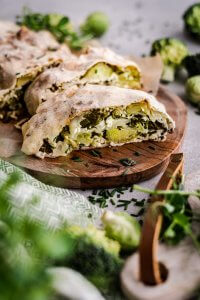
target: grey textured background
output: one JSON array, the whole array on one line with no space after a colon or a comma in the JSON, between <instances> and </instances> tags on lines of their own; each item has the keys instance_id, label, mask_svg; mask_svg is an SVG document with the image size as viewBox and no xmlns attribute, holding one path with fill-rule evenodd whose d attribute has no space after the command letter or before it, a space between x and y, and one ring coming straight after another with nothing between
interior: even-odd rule
<instances>
[{"instance_id":1,"label":"grey textured background","mask_svg":"<svg viewBox=\"0 0 200 300\"><path fill-rule=\"evenodd\" d=\"M199 44L191 39L184 33L183 28L182 14L188 6L194 3L194 1L188 0L146 0L141 1L135 0L101 0L97 1L91 0L30 0L0 0L0 18L14 20L15 16L21 13L23 6L25 5L36 11L45 12L56 12L65 14L69 16L76 25L80 24L89 13L99 9L104 12L110 17L111 26L109 32L103 37L102 42L105 46L109 46L120 53L125 54L133 54L140 55L149 53L151 44L155 39L168 36L180 38L186 42L191 52L194 53L200 50ZM184 143L182 148L185 155L185 173L188 174L200 168L200 116L196 115L194 109L188 105L188 119L187 130ZM184 80L179 80L175 83L171 84L167 87L179 95L185 100L184 89ZM144 186L153 188L158 180L159 176L152 179L141 184ZM131 195L127 192L123 197L137 196L137 192ZM91 191L86 191L82 194L88 195Z\"/></svg>"}]
</instances>

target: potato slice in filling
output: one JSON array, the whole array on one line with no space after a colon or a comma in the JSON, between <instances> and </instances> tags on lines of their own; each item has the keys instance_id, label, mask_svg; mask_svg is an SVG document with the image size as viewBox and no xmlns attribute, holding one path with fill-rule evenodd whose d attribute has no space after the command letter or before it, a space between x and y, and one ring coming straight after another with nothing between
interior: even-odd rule
<instances>
[{"instance_id":1,"label":"potato slice in filling","mask_svg":"<svg viewBox=\"0 0 200 300\"><path fill-rule=\"evenodd\" d=\"M137 69L133 66L121 67L114 66L107 63L101 62L99 62L89 69L81 78L83 81L93 83L103 83L109 85L113 85L121 87L139 89L141 88L140 79L140 74Z\"/></svg>"},{"instance_id":2,"label":"potato slice in filling","mask_svg":"<svg viewBox=\"0 0 200 300\"><path fill-rule=\"evenodd\" d=\"M52 153L59 152L65 155L73 150L83 149L95 147L113 146L120 145L124 143L137 142L144 140L163 140L168 130L168 121L164 115L153 110L150 110L146 101L139 104L133 104L126 106L105 108L103 109L94 109L88 112L84 112L80 115L73 118L69 124L65 126L57 137L50 141L45 140L43 145L40 149L41 152Z\"/></svg>"}]
</instances>

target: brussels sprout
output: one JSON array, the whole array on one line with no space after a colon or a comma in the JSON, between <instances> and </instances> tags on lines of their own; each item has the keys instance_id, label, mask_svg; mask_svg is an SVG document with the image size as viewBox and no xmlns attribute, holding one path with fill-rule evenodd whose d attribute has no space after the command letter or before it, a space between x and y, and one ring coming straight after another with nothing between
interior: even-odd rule
<instances>
[{"instance_id":1,"label":"brussels sprout","mask_svg":"<svg viewBox=\"0 0 200 300\"><path fill-rule=\"evenodd\" d=\"M72 25L68 17L58 14L49 14L45 17L47 18L47 29L51 31L56 37L60 42L64 42L66 36L67 36L74 33L74 30Z\"/></svg>"},{"instance_id":2,"label":"brussels sprout","mask_svg":"<svg viewBox=\"0 0 200 300\"><path fill-rule=\"evenodd\" d=\"M108 29L109 25L109 21L107 16L104 13L100 12L94 12L88 16L85 22L81 27L82 32L85 34L90 34L94 37L99 37L103 35Z\"/></svg>"},{"instance_id":3,"label":"brussels sprout","mask_svg":"<svg viewBox=\"0 0 200 300\"><path fill-rule=\"evenodd\" d=\"M91 79L105 80L111 77L111 76L113 72L112 68L107 64L102 62L98 63L88 70L86 74L85 73L84 78Z\"/></svg>"},{"instance_id":4,"label":"brussels sprout","mask_svg":"<svg viewBox=\"0 0 200 300\"><path fill-rule=\"evenodd\" d=\"M196 38L200 39L200 3L195 3L186 10L183 16L184 21L185 25L185 29L193 36Z\"/></svg>"},{"instance_id":5,"label":"brussels sprout","mask_svg":"<svg viewBox=\"0 0 200 300\"><path fill-rule=\"evenodd\" d=\"M59 39L62 34L67 35L74 32L74 30L73 26L68 17L60 14L52 13L53 14L49 14L46 16L47 20L47 27L51 30L53 34L58 35L57 37L58 37ZM57 32L58 31L60 32Z\"/></svg>"},{"instance_id":6,"label":"brussels sprout","mask_svg":"<svg viewBox=\"0 0 200 300\"><path fill-rule=\"evenodd\" d=\"M106 63L100 62L95 65L89 69L85 75L82 77L86 79L104 81L106 85L107 84L116 85L121 87L136 88L140 89L141 87L140 80L140 76L139 71L132 67L128 67L124 69L121 69L117 67L110 65Z\"/></svg>"},{"instance_id":7,"label":"brussels sprout","mask_svg":"<svg viewBox=\"0 0 200 300\"><path fill-rule=\"evenodd\" d=\"M122 107L118 107L116 108L112 111L112 115L113 119L115 119L119 118L123 116L124 112Z\"/></svg>"},{"instance_id":8,"label":"brussels sprout","mask_svg":"<svg viewBox=\"0 0 200 300\"><path fill-rule=\"evenodd\" d=\"M136 103L132 104L131 103L128 107L127 105L126 111L128 115L136 114L140 112L141 112L141 108L143 107L143 103Z\"/></svg>"},{"instance_id":9,"label":"brussels sprout","mask_svg":"<svg viewBox=\"0 0 200 300\"><path fill-rule=\"evenodd\" d=\"M116 143L122 143L135 138L137 134L136 130L131 128L123 128L119 129L115 128L113 128L106 131L106 136L108 140L113 142Z\"/></svg>"},{"instance_id":10,"label":"brussels sprout","mask_svg":"<svg viewBox=\"0 0 200 300\"><path fill-rule=\"evenodd\" d=\"M186 93L189 101L194 104L199 105L200 105L200 75L196 75L198 76L194 76L188 79L186 83Z\"/></svg>"},{"instance_id":11,"label":"brussels sprout","mask_svg":"<svg viewBox=\"0 0 200 300\"><path fill-rule=\"evenodd\" d=\"M54 26L52 27L58 26L58 25L62 20L62 25L68 24L69 22L69 18L60 14L52 13L50 14L48 14L47 18L48 22L49 27L50 26Z\"/></svg>"},{"instance_id":12,"label":"brussels sprout","mask_svg":"<svg viewBox=\"0 0 200 300\"><path fill-rule=\"evenodd\" d=\"M123 212L119 212L115 213L111 211L107 211L102 215L102 220L106 234L108 237L113 239L119 242L123 251L131 251L138 247L140 239L140 237L141 229L139 224L136 219L132 217L127 213Z\"/></svg>"},{"instance_id":13,"label":"brussels sprout","mask_svg":"<svg viewBox=\"0 0 200 300\"><path fill-rule=\"evenodd\" d=\"M187 71L190 78L191 77L196 75L200 75L200 53L196 53L198 54L190 55L186 56L183 61L183 65Z\"/></svg>"},{"instance_id":14,"label":"brussels sprout","mask_svg":"<svg viewBox=\"0 0 200 300\"><path fill-rule=\"evenodd\" d=\"M78 144L82 144L86 146L92 145L91 144L92 142L91 133L87 132L82 132L84 133L79 133L77 137L77 140Z\"/></svg>"}]
</instances>

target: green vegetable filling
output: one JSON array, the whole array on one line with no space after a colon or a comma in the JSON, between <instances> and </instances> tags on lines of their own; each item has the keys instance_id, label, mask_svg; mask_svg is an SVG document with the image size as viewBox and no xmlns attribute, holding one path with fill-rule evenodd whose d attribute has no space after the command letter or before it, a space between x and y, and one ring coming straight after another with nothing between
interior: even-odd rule
<instances>
[{"instance_id":1,"label":"green vegetable filling","mask_svg":"<svg viewBox=\"0 0 200 300\"><path fill-rule=\"evenodd\" d=\"M129 66L124 68L116 67L118 66L113 66L103 62L99 62L88 70L84 76L82 78L86 80L94 81L92 82L97 82L101 81L107 84L108 85L115 85L121 87L140 89L141 88L140 79L140 74L137 69L133 66Z\"/></svg>"},{"instance_id":2,"label":"green vegetable filling","mask_svg":"<svg viewBox=\"0 0 200 300\"><path fill-rule=\"evenodd\" d=\"M91 112L87 113L84 118L80 123L80 124L82 128L86 128L88 129L95 126L99 124L99 122L105 117L103 116L107 117L106 116L105 114L100 112L100 109L96 109Z\"/></svg>"},{"instance_id":3,"label":"green vegetable filling","mask_svg":"<svg viewBox=\"0 0 200 300\"><path fill-rule=\"evenodd\" d=\"M86 147L96 147L96 148L108 145L118 145L124 143L144 140L158 137L162 139L167 131L167 127L166 120L161 121L155 120L156 114L154 111L150 111L146 102L144 101L139 104L132 104L126 107L116 107L100 109L94 109L89 112L85 112L81 115L74 118L69 125L65 126L58 136L51 142L44 139L44 143L41 148L40 151L51 154L57 148L66 153Z\"/></svg>"}]
</instances>

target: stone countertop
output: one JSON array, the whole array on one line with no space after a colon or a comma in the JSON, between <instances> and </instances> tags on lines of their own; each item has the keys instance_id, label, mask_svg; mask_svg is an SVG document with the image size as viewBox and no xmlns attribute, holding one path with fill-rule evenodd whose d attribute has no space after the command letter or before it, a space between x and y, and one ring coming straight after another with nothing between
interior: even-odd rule
<instances>
[{"instance_id":1,"label":"stone countertop","mask_svg":"<svg viewBox=\"0 0 200 300\"><path fill-rule=\"evenodd\" d=\"M111 24L110 29L106 35L102 39L103 45L111 47L114 50L122 54L134 54L136 55L149 54L151 45L154 40L163 37L174 37L179 38L187 43L189 50L193 53L199 51L199 44L186 35L183 29L183 25L182 16L187 7L195 2L192 0L170 0L166 1L162 0L103 0L99 1L89 0L41 0L19 0L15 1L11 0L0 0L1 5L0 18L14 20L16 15L21 13L23 6L27 6L33 10L41 12L56 12L68 15L75 24L80 24L89 13L98 10L105 12L109 16ZM187 129L182 149L185 156L185 173L186 175L200 168L200 116L195 113L195 109L188 105L188 120ZM168 85L168 88L179 95L185 101L184 86L184 80L179 79L175 83ZM159 179L159 175L152 179L140 184L146 187L153 188ZM132 197L144 197L134 192L125 192L120 199L128 199ZM130 213L135 212L136 208L132 206L127 209ZM92 193L90 191L79 191L87 196Z\"/></svg>"}]
</instances>

